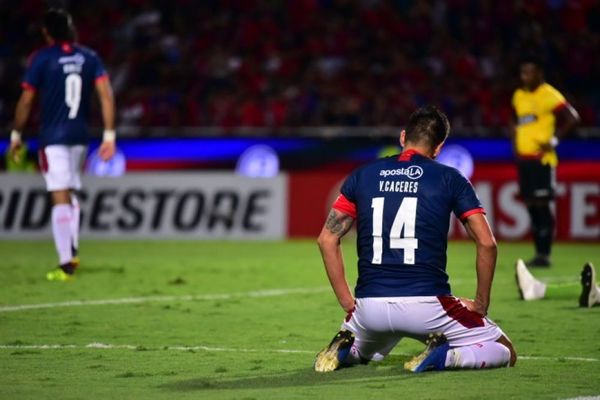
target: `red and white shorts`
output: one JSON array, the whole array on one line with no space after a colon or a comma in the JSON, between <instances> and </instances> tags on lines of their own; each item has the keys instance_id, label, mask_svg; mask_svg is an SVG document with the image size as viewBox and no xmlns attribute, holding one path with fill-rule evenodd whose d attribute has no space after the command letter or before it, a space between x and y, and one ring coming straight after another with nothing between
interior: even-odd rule
<instances>
[{"instance_id":1,"label":"red and white shorts","mask_svg":"<svg viewBox=\"0 0 600 400\"><path fill-rule=\"evenodd\" d=\"M404 336L424 341L430 333L441 333L445 335L451 347L461 347L489 341L495 341L505 333L491 320L467 309L465 305L455 296L427 296L422 297L357 298L355 311L347 317L341 327L354 333L356 338L354 343L362 358L370 360L378 360L386 356Z\"/></svg>"},{"instance_id":2,"label":"red and white shorts","mask_svg":"<svg viewBox=\"0 0 600 400\"><path fill-rule=\"evenodd\" d=\"M65 145L50 145L40 149L39 154L39 162L42 173L46 183L47 190L51 192L53 191L73 189L81 189L81 172L86 155L87 147L83 145L75 145L71 146Z\"/></svg>"}]
</instances>

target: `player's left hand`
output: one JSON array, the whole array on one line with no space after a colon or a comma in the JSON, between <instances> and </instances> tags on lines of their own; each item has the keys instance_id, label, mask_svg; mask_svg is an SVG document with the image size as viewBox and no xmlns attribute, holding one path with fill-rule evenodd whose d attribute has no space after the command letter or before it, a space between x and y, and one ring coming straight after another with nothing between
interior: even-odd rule
<instances>
[{"instance_id":1,"label":"player's left hand","mask_svg":"<svg viewBox=\"0 0 600 400\"><path fill-rule=\"evenodd\" d=\"M23 145L21 139L14 139L10 141L9 153L14 162L20 162L20 153L19 151Z\"/></svg>"},{"instance_id":2,"label":"player's left hand","mask_svg":"<svg viewBox=\"0 0 600 400\"><path fill-rule=\"evenodd\" d=\"M350 297L344 300L345 301L340 301L340 304L343 309L345 313L350 314L355 310L355 304L356 304L355 300L351 295Z\"/></svg>"},{"instance_id":3,"label":"player's left hand","mask_svg":"<svg viewBox=\"0 0 600 400\"><path fill-rule=\"evenodd\" d=\"M114 155L116 150L116 146L114 141L105 141L107 140L103 141L99 149L99 154L101 158L103 161L107 161L111 159Z\"/></svg>"},{"instance_id":4,"label":"player's left hand","mask_svg":"<svg viewBox=\"0 0 600 400\"><path fill-rule=\"evenodd\" d=\"M486 307L471 299L470 299L462 297L460 299L462 303L466 306L469 311L472 311L484 316L488 313Z\"/></svg>"},{"instance_id":5,"label":"player's left hand","mask_svg":"<svg viewBox=\"0 0 600 400\"><path fill-rule=\"evenodd\" d=\"M554 148L551 144L547 143L544 143L539 145L541 151L546 152L552 151Z\"/></svg>"}]
</instances>

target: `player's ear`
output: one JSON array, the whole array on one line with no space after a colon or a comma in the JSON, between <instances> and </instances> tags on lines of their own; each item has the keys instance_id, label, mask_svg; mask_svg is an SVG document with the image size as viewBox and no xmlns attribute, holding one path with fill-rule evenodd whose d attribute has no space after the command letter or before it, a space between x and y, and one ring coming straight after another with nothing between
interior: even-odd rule
<instances>
[{"instance_id":1,"label":"player's ear","mask_svg":"<svg viewBox=\"0 0 600 400\"><path fill-rule=\"evenodd\" d=\"M45 41L49 43L52 41L52 38L48 31L46 27L42 27L41 30L43 36Z\"/></svg>"},{"instance_id":2,"label":"player's ear","mask_svg":"<svg viewBox=\"0 0 600 400\"><path fill-rule=\"evenodd\" d=\"M399 140L401 147L405 148L405 136L406 134L405 130L402 130L400 134L400 140Z\"/></svg>"}]
</instances>

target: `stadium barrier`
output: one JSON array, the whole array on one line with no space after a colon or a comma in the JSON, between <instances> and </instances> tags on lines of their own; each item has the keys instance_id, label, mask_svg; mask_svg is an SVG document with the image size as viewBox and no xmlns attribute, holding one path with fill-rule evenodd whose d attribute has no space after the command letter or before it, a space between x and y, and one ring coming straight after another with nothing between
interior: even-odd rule
<instances>
[{"instance_id":1,"label":"stadium barrier","mask_svg":"<svg viewBox=\"0 0 600 400\"><path fill-rule=\"evenodd\" d=\"M316 237L346 175L355 168L380 157L398 153L397 137L324 137L179 137L118 140L129 174L115 180L86 177L83 195L83 237L231 238L266 239L292 237ZM450 138L444 149L461 148L447 159L456 167L469 164L467 175L473 170L472 181L487 211L487 215L498 238L505 240L520 240L528 237L529 221L524 204L518 198L513 149L508 139ZM556 210L558 239L600 241L600 140L565 139L558 147L559 159ZM49 220L50 207L41 177L33 175L0 175L0 238L50 237ZM276 154L283 174L274 179L249 179L229 173L207 172L218 170L233 171L243 155L253 148L268 146ZM460 223L453 221L451 233L452 238L466 237ZM39 146L34 139L28 142L32 155ZM8 142L0 140L0 152L6 152ZM91 143L92 150L98 147L98 141ZM251 167L262 166L261 160Z\"/></svg>"},{"instance_id":2,"label":"stadium barrier","mask_svg":"<svg viewBox=\"0 0 600 400\"><path fill-rule=\"evenodd\" d=\"M560 240L587 241L600 241L600 162L565 162L558 167L557 196L555 211L557 220L556 237ZM521 240L529 237L530 222L525 206L518 196L517 172L513 163L503 162L499 163L476 163L472 182L486 210L488 219L498 239L503 240ZM289 237L317 236L322 227L329 209L337 195L347 173L334 171L296 172L290 174ZM466 238L466 233L457 219L451 225L450 237L455 239Z\"/></svg>"},{"instance_id":3,"label":"stadium barrier","mask_svg":"<svg viewBox=\"0 0 600 400\"><path fill-rule=\"evenodd\" d=\"M133 173L120 178L103 178L85 177L82 195L82 238L174 238L207 239L280 239L288 237L316 237L348 171L337 168L329 170L291 172L267 179L252 179L225 172ZM564 162L558 170L556 213L557 217L557 236L559 240L600 241L600 163ZM51 236L49 220L51 207L41 176L32 174L2 174L0 178L0 239L46 238ZM502 240L520 240L529 236L529 221L524 204L519 200L515 166L511 163L476 163L472 182L487 212L487 216L497 237ZM451 226L451 238L465 238L467 234L456 219Z\"/></svg>"},{"instance_id":4,"label":"stadium barrier","mask_svg":"<svg viewBox=\"0 0 600 400\"><path fill-rule=\"evenodd\" d=\"M82 212L81 233L83 238L120 238L237 239L280 239L286 237L287 225L287 177L281 176L269 179L248 179L229 173L210 172L196 173L181 173L136 173L117 178L85 177L80 199ZM51 205L42 177L34 174L2 174L0 178L0 239L31 239L51 237L50 217Z\"/></svg>"}]
</instances>

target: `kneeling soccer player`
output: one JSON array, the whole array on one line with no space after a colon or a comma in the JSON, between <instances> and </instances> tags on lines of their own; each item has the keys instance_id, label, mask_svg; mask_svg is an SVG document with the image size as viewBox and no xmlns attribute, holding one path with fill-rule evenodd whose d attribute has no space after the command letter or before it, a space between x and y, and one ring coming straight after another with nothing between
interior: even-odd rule
<instances>
[{"instance_id":1,"label":"kneeling soccer player","mask_svg":"<svg viewBox=\"0 0 600 400\"><path fill-rule=\"evenodd\" d=\"M316 356L315 370L321 372L333 371L342 366L382 360L404 336L426 341L428 345L423 353L405 364L405 368L414 372L455 368L488 368L512 366L516 361L516 353L509 339L497 325L486 317L497 254L496 242L485 217L483 209L470 183L457 171L432 160L439 154L450 129L447 117L435 107L427 106L414 112L399 139L404 150L400 155L379 160L358 169L347 178L321 232L318 241L328 277L339 302L347 315L341 329L328 346ZM477 292L474 300L462 299L452 296L446 272L447 238L451 211L458 216L476 245ZM340 240L357 220L358 279L354 297L349 288L345 275Z\"/></svg>"}]
</instances>

